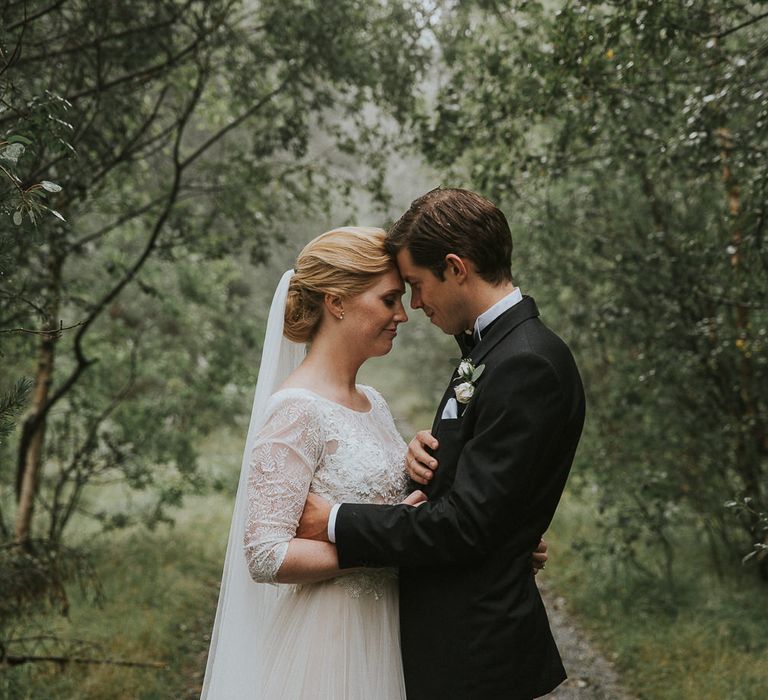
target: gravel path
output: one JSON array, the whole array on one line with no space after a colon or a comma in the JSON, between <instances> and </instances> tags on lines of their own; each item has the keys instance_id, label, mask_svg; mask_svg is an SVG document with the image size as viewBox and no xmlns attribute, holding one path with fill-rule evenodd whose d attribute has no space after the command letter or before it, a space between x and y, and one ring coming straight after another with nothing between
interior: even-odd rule
<instances>
[{"instance_id":1,"label":"gravel path","mask_svg":"<svg viewBox=\"0 0 768 700\"><path fill-rule=\"evenodd\" d=\"M552 630L569 676L567 680L552 693L544 697L549 700L636 700L621 685L618 675L613 666L579 628L567 614L565 599L548 590L539 582L540 588L547 610Z\"/></svg>"}]
</instances>

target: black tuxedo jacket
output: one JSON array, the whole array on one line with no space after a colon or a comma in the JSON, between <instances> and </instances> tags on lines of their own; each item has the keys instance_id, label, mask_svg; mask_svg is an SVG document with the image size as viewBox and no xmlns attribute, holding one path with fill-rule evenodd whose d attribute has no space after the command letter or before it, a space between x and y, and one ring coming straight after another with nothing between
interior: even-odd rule
<instances>
[{"instance_id":1,"label":"black tuxedo jacket","mask_svg":"<svg viewBox=\"0 0 768 700\"><path fill-rule=\"evenodd\" d=\"M569 347L540 321L534 300L527 296L495 321L469 355L476 365L485 364L483 375L475 382L475 393L457 419L439 419L460 380L456 373L438 408L433 431L440 444L435 453L439 466L427 489L429 502L419 507L342 504L336 517L336 539L341 566L400 566L400 624L408 700L526 700L549 692L566 677L532 573L531 554L549 525L562 493L582 430L585 404L581 380Z\"/></svg>"}]
</instances>

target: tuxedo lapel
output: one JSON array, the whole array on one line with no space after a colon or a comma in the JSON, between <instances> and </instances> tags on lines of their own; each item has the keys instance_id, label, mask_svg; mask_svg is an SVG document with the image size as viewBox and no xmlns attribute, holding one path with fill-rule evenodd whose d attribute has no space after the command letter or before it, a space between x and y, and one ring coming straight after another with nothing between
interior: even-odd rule
<instances>
[{"instance_id":1,"label":"tuxedo lapel","mask_svg":"<svg viewBox=\"0 0 768 700\"><path fill-rule=\"evenodd\" d=\"M506 336L526 320L540 316L533 297L525 296L521 301L503 313L486 328L481 339L471 350L468 354L464 354L466 347L462 335L454 336L462 352L462 359L469 357L477 367L483 358ZM433 423L431 431L434 435L448 400L454 396L454 387L458 378L458 368L456 368L452 376L448 386L439 404Z\"/></svg>"},{"instance_id":2,"label":"tuxedo lapel","mask_svg":"<svg viewBox=\"0 0 768 700\"><path fill-rule=\"evenodd\" d=\"M484 357L505 337L525 321L539 316L539 311L532 297L524 296L521 301L499 316L485 331L481 339L472 350L469 356L475 366L479 365Z\"/></svg>"}]
</instances>

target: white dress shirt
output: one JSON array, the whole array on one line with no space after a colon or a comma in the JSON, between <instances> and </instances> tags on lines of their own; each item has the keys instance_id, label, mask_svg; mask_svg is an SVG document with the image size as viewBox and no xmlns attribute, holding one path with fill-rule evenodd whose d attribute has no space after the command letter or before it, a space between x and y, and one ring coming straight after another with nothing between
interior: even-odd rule
<instances>
[{"instance_id":1,"label":"white dress shirt","mask_svg":"<svg viewBox=\"0 0 768 700\"><path fill-rule=\"evenodd\" d=\"M501 299L477 317L474 326L474 333L478 342L481 339L483 330L503 313L521 301L523 297L519 288L515 288L512 292Z\"/></svg>"},{"instance_id":2,"label":"white dress shirt","mask_svg":"<svg viewBox=\"0 0 768 700\"><path fill-rule=\"evenodd\" d=\"M481 340L483 330L503 313L521 301L523 297L520 290L517 286L513 291L501 299L478 316L474 325L474 333L476 342ZM329 517L327 529L328 538L331 543L336 543L335 532L335 528L337 513L341 504L334 504Z\"/></svg>"}]
</instances>

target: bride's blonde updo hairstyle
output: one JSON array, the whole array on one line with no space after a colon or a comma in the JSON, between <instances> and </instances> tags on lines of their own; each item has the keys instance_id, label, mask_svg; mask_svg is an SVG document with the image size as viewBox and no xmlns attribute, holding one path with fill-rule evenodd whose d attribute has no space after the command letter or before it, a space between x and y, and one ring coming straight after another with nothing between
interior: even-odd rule
<instances>
[{"instance_id":1,"label":"bride's blonde updo hairstyle","mask_svg":"<svg viewBox=\"0 0 768 700\"><path fill-rule=\"evenodd\" d=\"M290 282L285 310L284 335L293 342L304 343L311 341L321 323L325 294L345 299L353 297L363 292L374 284L376 277L394 268L394 260L386 251L384 244L386 233L383 229L363 227L342 227L324 233L311 241L300 253L296 262L295 273Z\"/></svg>"}]
</instances>

